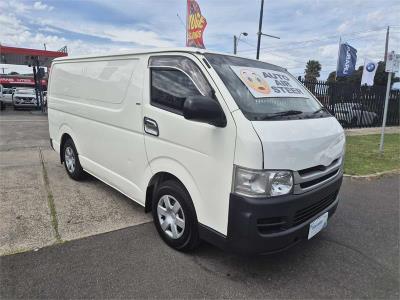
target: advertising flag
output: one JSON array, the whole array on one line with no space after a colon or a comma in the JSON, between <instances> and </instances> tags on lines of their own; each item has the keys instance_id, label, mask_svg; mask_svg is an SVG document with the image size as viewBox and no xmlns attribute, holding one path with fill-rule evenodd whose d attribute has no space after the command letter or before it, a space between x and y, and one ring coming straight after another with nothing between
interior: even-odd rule
<instances>
[{"instance_id":1,"label":"advertising flag","mask_svg":"<svg viewBox=\"0 0 400 300\"><path fill-rule=\"evenodd\" d=\"M361 85L373 86L374 82L374 78L377 68L377 63L374 62L368 59L365 59L362 77L361 81Z\"/></svg>"},{"instance_id":2,"label":"advertising flag","mask_svg":"<svg viewBox=\"0 0 400 300\"><path fill-rule=\"evenodd\" d=\"M344 44L340 44L339 54L338 61L336 77L345 77L349 76L354 72L356 64L357 56L357 50L346 43L342 43Z\"/></svg>"},{"instance_id":3,"label":"advertising flag","mask_svg":"<svg viewBox=\"0 0 400 300\"><path fill-rule=\"evenodd\" d=\"M187 37L186 46L190 47L205 48L203 40L203 33L207 24L205 17L201 13L200 8L198 4L195 0L187 0Z\"/></svg>"}]
</instances>

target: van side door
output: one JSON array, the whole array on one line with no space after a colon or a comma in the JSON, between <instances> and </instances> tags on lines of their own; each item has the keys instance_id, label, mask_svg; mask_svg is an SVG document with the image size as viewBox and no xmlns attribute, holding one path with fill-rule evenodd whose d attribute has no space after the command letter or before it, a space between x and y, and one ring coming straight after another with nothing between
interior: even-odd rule
<instances>
[{"instance_id":1,"label":"van side door","mask_svg":"<svg viewBox=\"0 0 400 300\"><path fill-rule=\"evenodd\" d=\"M143 109L145 138L145 145L149 163L153 173L162 172L170 172L184 184L192 199L199 222L226 235L229 203L229 196L231 189L236 133L236 128L232 115L205 67L195 55L183 54L155 56L150 57L144 84ZM227 120L227 125L222 128L204 123L188 120L183 117L183 105L186 97L199 95L212 97L221 105Z\"/></svg>"}]
</instances>

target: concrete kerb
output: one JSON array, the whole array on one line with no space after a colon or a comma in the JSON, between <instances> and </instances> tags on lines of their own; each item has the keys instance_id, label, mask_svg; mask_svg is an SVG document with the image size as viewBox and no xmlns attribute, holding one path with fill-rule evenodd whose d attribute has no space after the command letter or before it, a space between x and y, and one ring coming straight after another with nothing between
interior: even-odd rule
<instances>
[{"instance_id":1,"label":"concrete kerb","mask_svg":"<svg viewBox=\"0 0 400 300\"><path fill-rule=\"evenodd\" d=\"M364 175L354 175L344 174L344 177L347 177L353 179L373 179L388 175L391 175L400 174L400 169L394 169L396 170L391 170L387 171Z\"/></svg>"},{"instance_id":2,"label":"concrete kerb","mask_svg":"<svg viewBox=\"0 0 400 300\"><path fill-rule=\"evenodd\" d=\"M359 128L349 129L345 129L345 132L346 136L354 136L363 135L380 134L381 132L381 127L371 127L369 128ZM391 127L386 127L385 130L385 134L400 133L400 127L398 126L393 126Z\"/></svg>"}]
</instances>

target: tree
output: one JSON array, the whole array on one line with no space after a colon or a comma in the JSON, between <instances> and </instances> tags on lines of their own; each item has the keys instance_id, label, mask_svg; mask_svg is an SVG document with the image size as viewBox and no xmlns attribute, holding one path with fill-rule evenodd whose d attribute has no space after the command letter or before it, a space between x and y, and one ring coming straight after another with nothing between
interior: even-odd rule
<instances>
[{"instance_id":1,"label":"tree","mask_svg":"<svg viewBox=\"0 0 400 300\"><path fill-rule=\"evenodd\" d=\"M308 81L316 81L317 78L320 77L321 65L318 60L309 60L306 65L305 74L305 79Z\"/></svg>"}]
</instances>

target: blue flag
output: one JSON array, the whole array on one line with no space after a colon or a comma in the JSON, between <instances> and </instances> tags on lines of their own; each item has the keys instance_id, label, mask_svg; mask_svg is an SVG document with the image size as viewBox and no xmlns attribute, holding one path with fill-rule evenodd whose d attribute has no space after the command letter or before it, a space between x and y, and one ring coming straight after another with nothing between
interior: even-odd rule
<instances>
[{"instance_id":1,"label":"blue flag","mask_svg":"<svg viewBox=\"0 0 400 300\"><path fill-rule=\"evenodd\" d=\"M351 75L354 71L356 66L357 54L357 50L346 43L340 45L339 55L338 59L337 72L336 76L339 77L346 77Z\"/></svg>"}]
</instances>

